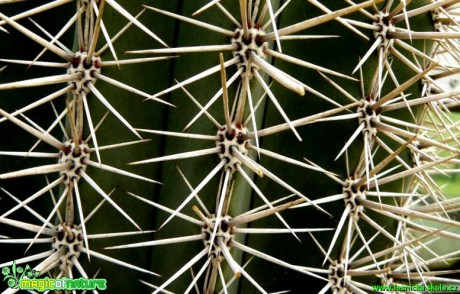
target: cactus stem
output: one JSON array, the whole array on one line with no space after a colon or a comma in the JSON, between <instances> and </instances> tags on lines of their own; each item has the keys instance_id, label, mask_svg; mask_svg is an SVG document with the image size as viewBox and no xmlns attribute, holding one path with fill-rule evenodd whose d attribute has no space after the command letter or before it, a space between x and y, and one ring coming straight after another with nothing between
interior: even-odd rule
<instances>
[{"instance_id":1,"label":"cactus stem","mask_svg":"<svg viewBox=\"0 0 460 294\"><path fill-rule=\"evenodd\" d=\"M460 202L438 183L438 177L452 177L458 173L460 146L455 112L458 105L458 30L459 0L418 1L402 0L347 0L343 3L308 0L306 5L289 0L239 0L231 4L220 0L205 0L202 4L164 1L156 8L124 0L50 0L48 4L24 3L7 7L5 14L22 9L23 13L9 16L0 13L0 31L11 26L14 32L6 38L6 50L19 44L38 44L40 53L27 59L32 47L6 53L8 68L0 66L0 76L6 78L0 89L9 95L27 96L49 91L30 102L6 99L0 113L0 123L22 132L35 143L27 152L10 147L23 142L19 140L0 152L5 157L6 169L0 172L0 180L15 178L4 185L28 180L31 187L0 188L6 195L6 210L0 217L0 225L35 236L17 240L7 232L0 235L0 244L26 244L28 257L15 260L20 263L32 262L35 270L54 278L89 277L94 258L153 276L152 266L160 265L173 267L159 287L145 282L156 293L172 291L186 293L193 290L204 293L257 292L301 290L294 282L300 272L318 293L374 293L373 285L389 286L460 283L460 279L443 276L460 272L452 267L460 252L455 248L445 255L437 247L458 240ZM140 96L178 109L162 106L145 116L139 116L135 107L119 113L109 93L122 89L123 94ZM126 244L106 243L107 249L133 249L125 254L132 260L147 256L139 266L99 253L98 242L89 240L122 236ZM134 231L87 234L98 227L96 214L122 216L120 221L136 227ZM302 233L308 233L325 259L296 254L292 249L316 247L312 243L298 244L291 236L275 241L277 234L290 234L300 242ZM154 85L148 73L134 82L142 91L127 84L133 71L144 71L149 62L171 59L167 64L156 64L161 67ZM125 201L141 208L136 217L115 200L110 186L121 177L122 190L130 196ZM133 156L128 165L155 163L139 175L116 167L117 159ZM150 195L154 174L163 175L166 185L153 190L155 202L129 192L131 183L143 194ZM155 246L193 248L204 247L177 255L187 260L181 262ZM114 42L127 54L155 54L159 56L118 60ZM99 132L121 128L124 134L113 133L112 139L134 134L137 139L114 142ZM130 145L125 155L106 156L103 165L100 152ZM209 65L190 58L172 59L188 53L198 53L208 64L218 53L219 61ZM221 74L219 90L201 85L217 74ZM326 216L337 223L333 228L313 228ZM174 177L174 161L187 158L186 174L175 164L180 177ZM38 225L10 219L12 214L39 219ZM161 144L133 145L145 142L143 135L160 137ZM140 229L148 223L161 229L169 223L168 230L158 235L156 231ZM49 210L35 210L49 193L51 198ZM159 18L146 19L151 29L140 21L146 9ZM281 53L281 41L317 39L283 46L287 54ZM291 142L302 139L316 143L306 149ZM368 48L350 45L349 37L368 43ZM176 48L170 48L152 30L159 30ZM322 99L315 105L293 93ZM144 47L152 37L161 49ZM128 65L130 71L115 71L114 65ZM47 245L52 249L38 254L28 254ZM27 67L27 77L17 77L20 67ZM135 289L136 279L119 286ZM297 180L316 172L310 183ZM326 130L299 127L316 123ZM309 160L319 147L322 159ZM198 100L185 87L193 83ZM345 135L345 146L337 146L336 141ZM276 281L266 280L268 272L276 274ZM205 167L198 176L195 166L204 163ZM21 189L33 191L20 200ZM113 19L106 9L114 11L121 20ZM190 99L182 102L179 87ZM332 53L343 47L348 48L343 55ZM173 84L175 74L186 78ZM150 94L145 87L161 87ZM337 161L345 152L345 166ZM352 73L340 73L351 64ZM192 39L199 43L181 48ZM195 125L204 113L209 118ZM170 19L176 26L170 27L163 19ZM185 132L193 124L199 131ZM338 136L321 136L325 130ZM21 168L7 168L15 161ZM261 259L246 268L254 257ZM330 43L338 36L336 49ZM196 215L186 215L191 206ZM135 121L148 125L136 128ZM0 0L3 5L17 0ZM262 269L267 261L273 268ZM186 108L196 104L194 113ZM36 15L59 6L45 15ZM190 72L198 63L198 73ZM335 51L317 50L324 46ZM284 168L293 165L297 172ZM291 219L304 223L295 226ZM159 115L165 119L148 120ZM178 200L170 197L184 193ZM100 60L108 54L112 60ZM80 260L82 252L89 260ZM40 61L47 54L50 61ZM195 35L197 29L206 33Z\"/></svg>"}]
</instances>

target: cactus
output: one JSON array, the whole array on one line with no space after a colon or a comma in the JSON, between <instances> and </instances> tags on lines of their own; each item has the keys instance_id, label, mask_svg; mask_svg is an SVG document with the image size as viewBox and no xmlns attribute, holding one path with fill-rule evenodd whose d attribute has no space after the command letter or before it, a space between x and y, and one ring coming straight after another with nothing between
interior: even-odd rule
<instances>
[{"instance_id":1,"label":"cactus","mask_svg":"<svg viewBox=\"0 0 460 294\"><path fill-rule=\"evenodd\" d=\"M270 293L357 293L417 291L431 287L460 287L458 260L460 232L458 190L448 190L442 183L459 172L458 88L455 81L458 70L458 0L421 1L393 0L341 1L215 0L199 1L58 0L37 3L33 1L0 1L1 44L0 53L0 190L0 266L5 277L4 294L18 291L9 267L43 278L105 278L109 293Z\"/></svg>"}]
</instances>

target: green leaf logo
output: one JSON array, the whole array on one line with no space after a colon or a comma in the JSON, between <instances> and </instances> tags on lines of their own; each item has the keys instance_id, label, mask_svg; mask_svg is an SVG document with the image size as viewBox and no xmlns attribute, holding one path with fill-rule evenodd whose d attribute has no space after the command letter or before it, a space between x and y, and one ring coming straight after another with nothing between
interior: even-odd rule
<instances>
[{"instance_id":1,"label":"green leaf logo","mask_svg":"<svg viewBox=\"0 0 460 294\"><path fill-rule=\"evenodd\" d=\"M24 266L26 267L16 266L16 264L14 260L12 267L3 267L1 271L4 276L4 277L3 281L7 280L8 287L15 289L19 288L19 283L24 277L30 279L31 279L35 278L39 276L39 271L34 270L28 265Z\"/></svg>"},{"instance_id":2,"label":"green leaf logo","mask_svg":"<svg viewBox=\"0 0 460 294\"><path fill-rule=\"evenodd\" d=\"M7 280L7 283L10 288L12 288L17 289L19 285L19 280L17 274L17 270L15 261L14 260L11 271L9 267L6 267L2 268L2 274L6 277L4 277L3 281ZM21 270L22 272L22 267L19 267Z\"/></svg>"},{"instance_id":3,"label":"green leaf logo","mask_svg":"<svg viewBox=\"0 0 460 294\"><path fill-rule=\"evenodd\" d=\"M2 273L5 277L6 276L10 273L10 271L9 267L6 267L2 268Z\"/></svg>"}]
</instances>

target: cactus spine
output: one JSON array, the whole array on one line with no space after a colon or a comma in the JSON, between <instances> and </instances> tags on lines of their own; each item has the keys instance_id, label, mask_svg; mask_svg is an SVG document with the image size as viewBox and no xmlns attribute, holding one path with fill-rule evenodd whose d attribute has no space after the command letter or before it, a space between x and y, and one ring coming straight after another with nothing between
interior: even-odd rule
<instances>
[{"instance_id":1,"label":"cactus spine","mask_svg":"<svg viewBox=\"0 0 460 294\"><path fill-rule=\"evenodd\" d=\"M4 136L0 142L0 204L0 245L3 249L0 268L27 264L42 277L106 277L108 291L115 293L135 292L264 293L272 292L367 293L382 291L381 285L398 293L397 286L459 285L458 272L459 216L458 191L448 192L440 184L444 178L458 175L458 88L454 87L458 66L458 23L455 16L459 0L421 1L290 1L265 0L179 1L57 0L44 3L0 1L0 27L4 48L0 50L0 129ZM456 244L447 252L442 243ZM5 294L18 291L5 285Z\"/></svg>"}]
</instances>

